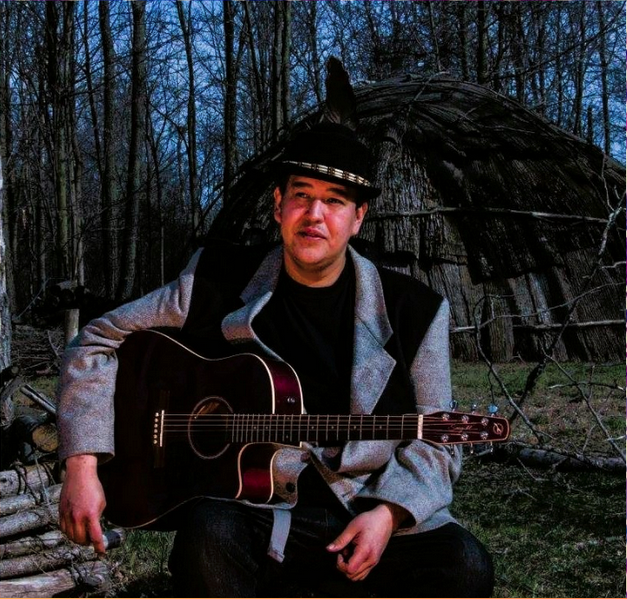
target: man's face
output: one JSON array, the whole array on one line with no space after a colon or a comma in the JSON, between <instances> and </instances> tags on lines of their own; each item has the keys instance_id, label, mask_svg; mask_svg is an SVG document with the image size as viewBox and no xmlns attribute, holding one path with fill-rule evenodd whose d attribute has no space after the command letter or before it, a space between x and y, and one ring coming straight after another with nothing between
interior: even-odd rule
<instances>
[{"instance_id":1,"label":"man's face","mask_svg":"<svg viewBox=\"0 0 627 599\"><path fill-rule=\"evenodd\" d=\"M275 205L274 218L280 225L284 245L286 269L289 275L298 282L312 286L328 286L337 280L344 266L346 250L350 237L358 233L367 209L367 203L357 207L355 203L356 190L341 184L303 176L290 176L283 195L277 187L274 193Z\"/></svg>"}]
</instances>

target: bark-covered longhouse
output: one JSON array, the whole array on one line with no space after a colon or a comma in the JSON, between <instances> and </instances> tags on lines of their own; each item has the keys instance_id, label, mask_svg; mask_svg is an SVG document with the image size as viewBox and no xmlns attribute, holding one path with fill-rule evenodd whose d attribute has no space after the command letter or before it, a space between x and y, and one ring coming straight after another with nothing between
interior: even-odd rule
<instances>
[{"instance_id":1,"label":"bark-covered longhouse","mask_svg":"<svg viewBox=\"0 0 627 599\"><path fill-rule=\"evenodd\" d=\"M355 87L362 138L374 149L376 181L384 192L372 203L360 236L360 249L377 255L384 264L408 273L432 286L450 300L453 356L470 361L480 357L476 346L478 324L482 348L494 361L537 359L550 345L574 305L569 323L555 349L555 358L599 362L621 360L624 346L622 291L624 280L625 232L625 168L596 147L556 127L518 103L481 86L444 78L425 79L409 76ZM265 167L282 149L280 144L247 164L229 192L229 202L213 223L210 234L237 241L256 242L277 237L271 210L273 182ZM301 120L295 128L306 127L320 118L317 112ZM622 206L615 225L606 232L608 220L617 206Z\"/></svg>"}]
</instances>

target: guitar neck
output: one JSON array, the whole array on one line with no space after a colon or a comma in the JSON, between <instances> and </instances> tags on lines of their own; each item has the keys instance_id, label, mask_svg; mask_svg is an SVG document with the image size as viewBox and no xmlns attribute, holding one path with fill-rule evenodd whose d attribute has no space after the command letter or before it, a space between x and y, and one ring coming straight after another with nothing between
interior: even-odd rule
<instances>
[{"instance_id":1,"label":"guitar neck","mask_svg":"<svg viewBox=\"0 0 627 599\"><path fill-rule=\"evenodd\" d=\"M211 436L214 441L241 443L270 442L289 444L296 444L303 441L330 444L358 440L426 440L439 444L476 443L505 440L509 434L509 424L505 418L453 412L438 412L434 414L423 415L411 414L394 416L390 415L369 415L355 414L345 415L289 414L197 414L188 421L190 429L196 434ZM164 414L161 423L166 431L172 425L168 423L182 415L169 416Z\"/></svg>"}]
</instances>

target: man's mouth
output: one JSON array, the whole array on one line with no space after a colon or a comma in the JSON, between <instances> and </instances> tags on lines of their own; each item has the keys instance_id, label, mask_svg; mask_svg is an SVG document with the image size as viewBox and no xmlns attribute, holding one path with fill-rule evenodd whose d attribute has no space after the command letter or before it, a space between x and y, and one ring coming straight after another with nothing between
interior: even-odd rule
<instances>
[{"instance_id":1,"label":"man's mouth","mask_svg":"<svg viewBox=\"0 0 627 599\"><path fill-rule=\"evenodd\" d=\"M315 229L310 228L306 228L298 232L299 236L309 239L325 239L325 235L319 231Z\"/></svg>"}]
</instances>

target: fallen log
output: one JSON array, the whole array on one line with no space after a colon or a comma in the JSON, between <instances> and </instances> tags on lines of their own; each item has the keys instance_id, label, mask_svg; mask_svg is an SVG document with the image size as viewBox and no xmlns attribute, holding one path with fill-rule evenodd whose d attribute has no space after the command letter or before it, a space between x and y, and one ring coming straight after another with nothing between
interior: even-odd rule
<instances>
[{"instance_id":1,"label":"fallen log","mask_svg":"<svg viewBox=\"0 0 627 599\"><path fill-rule=\"evenodd\" d=\"M48 421L48 415L44 414L36 416L24 414L16 417L13 424L14 430L14 434L21 440L26 442L33 447L44 453L52 453L57 450L59 444L56 425Z\"/></svg>"},{"instance_id":2,"label":"fallen log","mask_svg":"<svg viewBox=\"0 0 627 599\"><path fill-rule=\"evenodd\" d=\"M40 528L49 524L58 524L58 503L51 503L51 504L16 513L0 518L0 538L11 536Z\"/></svg>"},{"instance_id":3,"label":"fallen log","mask_svg":"<svg viewBox=\"0 0 627 599\"><path fill-rule=\"evenodd\" d=\"M56 482L53 477L52 468L48 465L40 464L35 466L18 467L0 472L0 498L8 496L35 490L50 486Z\"/></svg>"},{"instance_id":4,"label":"fallen log","mask_svg":"<svg viewBox=\"0 0 627 599\"><path fill-rule=\"evenodd\" d=\"M35 552L53 549L60 545L69 543L67 537L59 530L53 530L40 535L29 537L24 537L4 544L0 544L0 560L22 556ZM104 531L104 541L105 549L112 549L120 546L124 540L125 534L123 529L116 528Z\"/></svg>"},{"instance_id":5,"label":"fallen log","mask_svg":"<svg viewBox=\"0 0 627 599\"><path fill-rule=\"evenodd\" d=\"M76 565L51 572L35 576L0 581L0 597L7 598L17 598L26 597L31 598L49 597L78 588L91 591L102 591L109 585L109 572L108 567L104 562L95 561Z\"/></svg>"},{"instance_id":6,"label":"fallen log","mask_svg":"<svg viewBox=\"0 0 627 599\"><path fill-rule=\"evenodd\" d=\"M32 508L45 503L58 503L60 496L62 485L60 484L49 487L45 487L32 493L25 493L11 496L0 499L0 517L9 515L14 513Z\"/></svg>"},{"instance_id":7,"label":"fallen log","mask_svg":"<svg viewBox=\"0 0 627 599\"><path fill-rule=\"evenodd\" d=\"M501 461L517 460L526 466L541 468L551 468L558 471L598 471L621 475L625 473L625 460L619 457L599 456L588 456L581 454L568 454L548 448L540 448L521 443L510 442L506 444L499 445L492 454L492 458Z\"/></svg>"},{"instance_id":8,"label":"fallen log","mask_svg":"<svg viewBox=\"0 0 627 599\"><path fill-rule=\"evenodd\" d=\"M53 530L39 535L28 537L23 537L14 541L11 541L0 545L0 560L28 554L34 552L53 548L67 542L67 537L59 530Z\"/></svg>"},{"instance_id":9,"label":"fallen log","mask_svg":"<svg viewBox=\"0 0 627 599\"><path fill-rule=\"evenodd\" d=\"M51 549L12 558L0 560L0 579L13 578L39 572L46 572L77 563L92 561L98 557L92 546L80 546L73 543L68 543ZM123 536L119 530L105 532L105 548L113 548L119 546L122 541Z\"/></svg>"}]
</instances>

